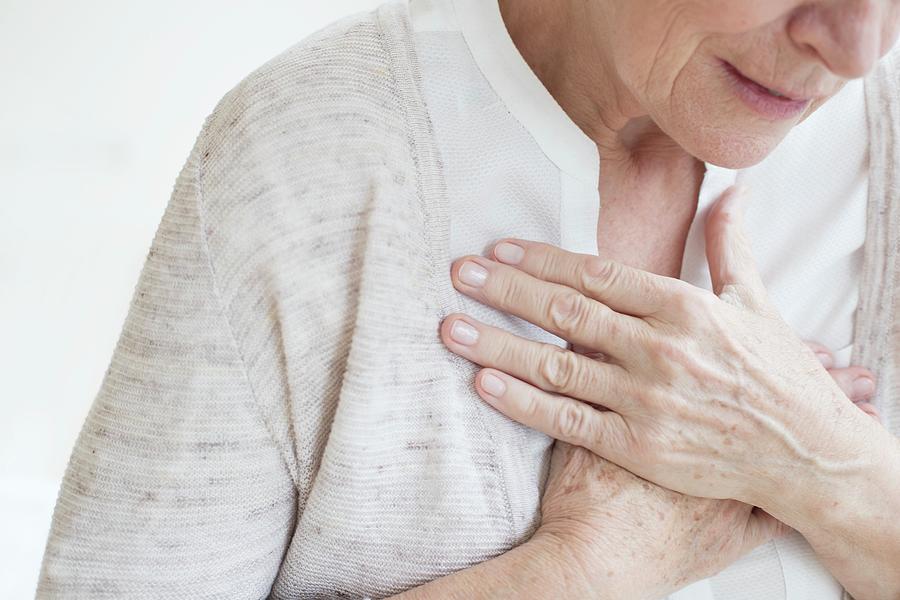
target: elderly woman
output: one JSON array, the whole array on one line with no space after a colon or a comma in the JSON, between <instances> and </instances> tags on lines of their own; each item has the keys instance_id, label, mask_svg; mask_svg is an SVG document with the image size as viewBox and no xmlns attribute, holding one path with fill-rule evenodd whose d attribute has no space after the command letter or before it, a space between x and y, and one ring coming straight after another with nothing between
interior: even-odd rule
<instances>
[{"instance_id":1,"label":"elderly woman","mask_svg":"<svg viewBox=\"0 0 900 600\"><path fill-rule=\"evenodd\" d=\"M38 589L41 597L315 598L319 597L713 599L900 598L900 248L900 59L890 52L900 24L900 3L890 0L517 0L413 0L390 3L337 21L262 66L225 95L207 120L180 175L145 263L108 370L73 451L56 507Z\"/></svg>"}]
</instances>

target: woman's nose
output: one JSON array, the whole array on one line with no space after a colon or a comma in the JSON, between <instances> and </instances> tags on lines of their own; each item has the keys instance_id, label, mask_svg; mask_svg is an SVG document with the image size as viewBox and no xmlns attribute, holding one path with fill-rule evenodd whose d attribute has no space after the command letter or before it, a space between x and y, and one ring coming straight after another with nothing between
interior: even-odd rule
<instances>
[{"instance_id":1,"label":"woman's nose","mask_svg":"<svg viewBox=\"0 0 900 600\"><path fill-rule=\"evenodd\" d=\"M797 8L789 23L789 35L799 45L804 46L816 53L824 65L834 74L849 79L862 77L870 71L881 56L889 50L895 40L900 12L893 0L821 0L808 3Z\"/></svg>"}]
</instances>

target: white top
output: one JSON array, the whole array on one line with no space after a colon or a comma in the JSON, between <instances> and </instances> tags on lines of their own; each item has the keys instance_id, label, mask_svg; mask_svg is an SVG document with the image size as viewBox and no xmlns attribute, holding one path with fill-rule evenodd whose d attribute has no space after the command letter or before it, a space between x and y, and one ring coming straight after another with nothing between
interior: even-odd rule
<instances>
[{"instance_id":1,"label":"white top","mask_svg":"<svg viewBox=\"0 0 900 600\"><path fill-rule=\"evenodd\" d=\"M480 399L471 381L481 367L448 350L439 337L440 321L460 311L518 335L566 344L531 324L471 300L453 288L448 272L453 259L508 235L591 250L600 201L584 144L512 52L496 51L510 66L506 85L484 75L451 14L414 2L420 31L414 33L406 0L391 1L332 23L261 65L223 96L204 123L182 169L138 278L122 331L61 483L36 594L40 600L91 598L384 598L494 557L528 540L540 521L540 505L554 440L507 417ZM841 142L841 165L854 170L856 118L832 113L828 124L796 131L773 167L785 169L757 198L750 225L767 280L777 290L789 319L805 335L839 347L848 343L846 310L853 302L851 281L859 237L826 230L829 222L856 223L857 185L828 164L828 179L814 167ZM900 331L893 316L900 313L900 196L896 168L900 161L900 56L897 52L866 80L870 144L867 255L853 333L854 361L877 369L881 409L900 435ZM800 539L767 547L689 593L722 598L830 598L833 584L817 567ZM505 33L493 7L459 3L465 23L478 23L482 44ZM731 175L713 167L704 182L704 205ZM779 226L802 223L813 234L803 239ZM818 210L789 213L807 196ZM539 131L567 132L559 147ZM829 214L839 197L848 214ZM689 253L685 264L702 270L701 261ZM803 183L802 193L785 192L795 182Z\"/></svg>"},{"instance_id":2,"label":"white top","mask_svg":"<svg viewBox=\"0 0 900 600\"><path fill-rule=\"evenodd\" d=\"M425 93L444 167L451 209L450 256L483 252L493 240L526 228L508 208L526 202L545 205L559 223L558 246L572 251L597 254L597 222L602 201L598 191L600 160L596 144L574 123L528 66L509 36L495 0L410 0L417 50L423 71ZM737 180L749 185L752 194L745 219L756 259L773 302L802 339L823 343L835 352L838 367L849 362L866 224L867 174L867 132L862 80L856 80L792 132L767 159L752 168L736 171L709 164L699 194L697 212L687 239L681 279L711 290L703 230L706 212L722 191ZM798 599L840 600L841 588L816 559L803 537L798 534L764 545L713 578L693 585L671 597L680 600ZM478 150L498 141L515 148L527 177L514 183L500 175L508 166ZM477 318L487 314L475 301L464 301L465 310Z\"/></svg>"}]
</instances>

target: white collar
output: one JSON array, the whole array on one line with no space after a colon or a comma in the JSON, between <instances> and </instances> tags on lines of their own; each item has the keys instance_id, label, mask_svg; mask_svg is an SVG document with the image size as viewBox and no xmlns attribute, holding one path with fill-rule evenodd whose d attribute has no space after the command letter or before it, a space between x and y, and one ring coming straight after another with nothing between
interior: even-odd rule
<instances>
[{"instance_id":1,"label":"white collar","mask_svg":"<svg viewBox=\"0 0 900 600\"><path fill-rule=\"evenodd\" d=\"M453 0L459 26L478 66L511 113L531 134L548 158L561 170L587 184L597 186L599 181L599 153L596 145L569 116L557 102L526 62L509 35L496 0Z\"/></svg>"},{"instance_id":2,"label":"white collar","mask_svg":"<svg viewBox=\"0 0 900 600\"><path fill-rule=\"evenodd\" d=\"M600 156L596 144L567 114L528 65L511 38L502 17L497 0L409 0L409 8L417 31L460 31L480 71L513 116L530 134L545 154L563 174L563 193L561 211L561 247L573 251L597 254L596 228L597 215L601 201L599 194ZM694 227L698 225L697 221L721 193L736 181L738 171L706 163L706 171L700 191ZM689 240L688 245L698 245Z\"/></svg>"}]
</instances>

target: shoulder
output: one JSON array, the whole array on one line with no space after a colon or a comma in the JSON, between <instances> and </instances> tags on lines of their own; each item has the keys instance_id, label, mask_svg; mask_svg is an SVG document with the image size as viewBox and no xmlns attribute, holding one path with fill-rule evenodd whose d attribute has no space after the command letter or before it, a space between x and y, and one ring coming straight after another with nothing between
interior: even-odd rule
<instances>
[{"instance_id":1,"label":"shoulder","mask_svg":"<svg viewBox=\"0 0 900 600\"><path fill-rule=\"evenodd\" d=\"M229 325L239 347L262 357L249 368L251 381L259 376L255 364L268 373L282 373L256 387L260 404L279 415L294 393L287 386L284 352L304 370L310 364L310 378L320 377L321 339L338 339L344 313L354 300L350 292L362 266L361 254L387 245L394 230L407 233L419 212L417 178L409 130L417 109L409 106L408 82L414 78L406 54L409 50L405 3L389 1L375 10L348 15L307 37L256 68L224 95L206 120L191 156L197 165L192 171L204 252ZM280 347L282 331L292 332L292 348ZM280 430L274 434L287 447L292 431ZM316 353L316 361L305 360L306 352ZM335 344L330 352L345 348Z\"/></svg>"},{"instance_id":2,"label":"shoulder","mask_svg":"<svg viewBox=\"0 0 900 600\"><path fill-rule=\"evenodd\" d=\"M408 63L397 59L397 44L410 34L404 28L406 5L402 2L386 2L375 9L346 15L310 35L253 70L221 98L204 124L197 147L205 201L213 203L218 196L235 194L254 181L275 185L296 185L305 178L307 184L332 177L346 178L348 174L365 175L374 164L404 159L406 152L408 107L396 81L411 78Z\"/></svg>"},{"instance_id":3,"label":"shoulder","mask_svg":"<svg viewBox=\"0 0 900 600\"><path fill-rule=\"evenodd\" d=\"M349 14L311 34L256 68L224 95L215 107L206 124L207 136L211 141L258 123L259 119L295 114L298 118L314 116L315 112L332 115L349 104L363 104L366 98L379 93L388 93L391 86L389 52L384 44L378 10ZM257 134L266 130L261 126Z\"/></svg>"},{"instance_id":4,"label":"shoulder","mask_svg":"<svg viewBox=\"0 0 900 600\"><path fill-rule=\"evenodd\" d=\"M222 97L206 120L192 152L197 203L211 260L217 265L243 264L248 268L273 269L279 249L290 246L295 256L312 256L326 246L319 239L328 232L329 244L342 243L358 229L374 198L391 210L404 211L403 222L417 219L421 153L416 144L430 138L416 70L406 0L390 0L371 10L350 14L313 33L252 71Z\"/></svg>"},{"instance_id":5,"label":"shoulder","mask_svg":"<svg viewBox=\"0 0 900 600\"><path fill-rule=\"evenodd\" d=\"M390 0L372 10L350 14L313 33L252 71L222 97L206 120L194 148L199 205L213 262L230 260L225 254L234 252L236 261L250 255L263 262L273 248L291 244L299 253L325 229L338 240L352 233L370 197L390 198L395 205L416 206L417 164L415 145L424 130L420 124L425 118L412 57L407 2Z\"/></svg>"}]
</instances>

